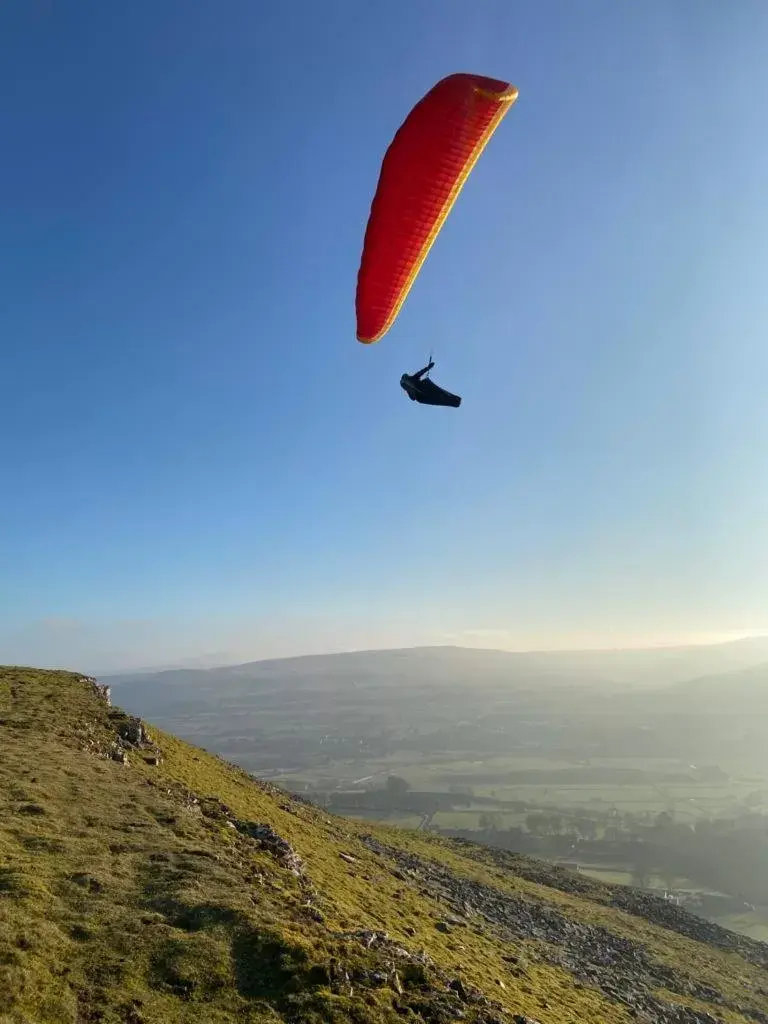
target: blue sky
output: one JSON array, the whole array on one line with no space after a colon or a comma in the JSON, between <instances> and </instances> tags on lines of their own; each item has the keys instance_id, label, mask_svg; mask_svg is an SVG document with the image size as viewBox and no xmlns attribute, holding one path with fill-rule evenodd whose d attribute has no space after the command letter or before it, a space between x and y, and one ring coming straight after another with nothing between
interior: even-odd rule
<instances>
[{"instance_id":1,"label":"blue sky","mask_svg":"<svg viewBox=\"0 0 768 1024\"><path fill-rule=\"evenodd\" d=\"M0 407L0 660L106 668L194 657L244 657L440 641L515 647L642 643L768 631L768 288L768 156L763 103L768 87L768 8L762 0L616 3L611 0L516 0L474 5L454 0L272 4L138 0L129 4L32 2L0 11L0 225L0 339L3 391ZM382 154L409 107L441 76L463 69L511 80L521 95L479 162L391 333L375 347L355 342L354 289L363 232ZM420 366L432 347L439 363L434 378L465 399L459 411L415 407L397 387L401 372Z\"/></svg>"}]
</instances>

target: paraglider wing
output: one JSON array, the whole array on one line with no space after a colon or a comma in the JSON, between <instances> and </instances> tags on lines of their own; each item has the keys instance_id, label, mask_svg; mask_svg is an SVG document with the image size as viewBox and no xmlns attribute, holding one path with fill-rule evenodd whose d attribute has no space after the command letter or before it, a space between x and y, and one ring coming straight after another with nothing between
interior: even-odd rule
<instances>
[{"instance_id":1,"label":"paraglider wing","mask_svg":"<svg viewBox=\"0 0 768 1024\"><path fill-rule=\"evenodd\" d=\"M390 329L428 253L469 174L500 121L517 98L518 90L505 82L470 74L454 74L438 82L415 106L397 132L384 157L366 231L358 278L356 302L358 340L364 343L376 342Z\"/></svg>"}]
</instances>

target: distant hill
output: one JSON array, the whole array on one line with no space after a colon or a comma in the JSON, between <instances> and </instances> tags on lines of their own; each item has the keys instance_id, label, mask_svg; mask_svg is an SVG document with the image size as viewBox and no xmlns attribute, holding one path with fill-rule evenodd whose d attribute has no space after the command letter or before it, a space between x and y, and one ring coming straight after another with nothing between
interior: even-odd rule
<instances>
[{"instance_id":1,"label":"distant hill","mask_svg":"<svg viewBox=\"0 0 768 1024\"><path fill-rule=\"evenodd\" d=\"M361 753L360 740L370 756L351 772L354 780L382 767L368 763L397 749L411 751L416 758L428 751L470 760L513 749L520 755L531 742L545 755L573 757L620 756L631 749L636 755L683 756L678 725L659 720L672 712L708 714L704 698L692 703L681 697L660 698L660 694L701 673L762 660L765 640L700 647L620 651L545 652L516 653L447 647L362 652L273 660L202 670L183 669L110 677L117 699L133 713L143 713L179 736L224 755L257 774L311 771L314 779L329 756L336 763L328 778L346 778L341 761ZM701 726L697 733L707 750L715 743L721 755L742 744L742 730L721 735ZM686 756L699 758L701 743L686 747ZM652 734L638 734L641 720L652 726ZM328 735L334 737L333 748L323 746Z\"/></svg>"},{"instance_id":2,"label":"distant hill","mask_svg":"<svg viewBox=\"0 0 768 1024\"><path fill-rule=\"evenodd\" d=\"M309 710L326 696L347 693L364 708L364 694L373 693L396 713L400 696L410 703L431 701L440 689L450 693L451 704L475 704L480 693L529 692L535 701L579 699L581 709L591 695L614 695L626 689L649 690L681 683L699 675L744 668L768 660L768 638L761 638L711 646L625 650L519 653L451 647L432 647L347 653L263 661L208 669L181 669L112 675L107 677L124 704L176 726L178 716L237 706L238 715L247 702L271 695L285 706L293 693Z\"/></svg>"},{"instance_id":3,"label":"distant hill","mask_svg":"<svg viewBox=\"0 0 768 1024\"><path fill-rule=\"evenodd\" d=\"M567 686L575 678L600 684L590 667L575 669L564 658L452 647L426 647L400 650L388 650L312 656L263 661L206 669L181 669L110 675L109 680L114 686L135 685L156 693L158 686L183 687L192 692L214 687L232 692L254 692L289 686L296 691L334 689L345 685L361 689L378 688L465 686L475 683L498 685L530 683Z\"/></svg>"},{"instance_id":4,"label":"distant hill","mask_svg":"<svg viewBox=\"0 0 768 1024\"><path fill-rule=\"evenodd\" d=\"M246 707L280 704L284 709L299 700L303 713L330 709L329 700L344 696L364 714L371 694L395 716L408 704L428 705L440 691L450 692L453 703L473 702L480 691L502 689L554 690L572 687L575 677L534 656L448 647L436 647L314 656L256 662L204 670L177 669L154 673L126 674L107 677L121 699L130 709L140 708L177 728L178 716L205 714L215 708L220 718L232 707L239 716ZM587 673L577 681L599 687L605 685Z\"/></svg>"},{"instance_id":5,"label":"distant hill","mask_svg":"<svg viewBox=\"0 0 768 1024\"><path fill-rule=\"evenodd\" d=\"M334 817L114 708L97 682L70 673L0 668L0 1021L6 1024L393 1024L403 1022L490 1024L627 1024L632 1018L652 1024L762 1024L768 1021L768 946L733 934L640 892L608 886L531 860L432 837Z\"/></svg>"},{"instance_id":6,"label":"distant hill","mask_svg":"<svg viewBox=\"0 0 768 1024\"><path fill-rule=\"evenodd\" d=\"M633 686L667 686L699 675L743 669L768 661L768 637L756 637L719 644L629 649L512 652L448 646L435 646L273 659L220 667L159 669L109 674L109 678L117 684L139 679L186 685L206 684L215 678L260 681L290 680L305 686L328 679L385 684L405 680L431 684L464 684L471 680L509 682L552 679L557 683L568 681L592 684L612 683Z\"/></svg>"},{"instance_id":7,"label":"distant hill","mask_svg":"<svg viewBox=\"0 0 768 1024\"><path fill-rule=\"evenodd\" d=\"M660 708L716 715L736 715L747 717L768 715L768 662L737 671L700 676L677 684L654 695L654 700L658 702Z\"/></svg>"}]
</instances>

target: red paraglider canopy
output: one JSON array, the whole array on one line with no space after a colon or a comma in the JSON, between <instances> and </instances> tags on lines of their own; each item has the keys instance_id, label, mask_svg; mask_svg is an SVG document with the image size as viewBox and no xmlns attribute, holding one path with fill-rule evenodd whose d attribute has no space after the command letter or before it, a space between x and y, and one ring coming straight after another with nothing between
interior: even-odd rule
<instances>
[{"instance_id":1,"label":"red paraglider canopy","mask_svg":"<svg viewBox=\"0 0 768 1024\"><path fill-rule=\"evenodd\" d=\"M391 328L453 204L496 127L517 98L519 90L505 82L472 74L454 74L438 82L414 107L394 137L384 157L366 231L358 278L356 304L358 341L369 343L379 340Z\"/></svg>"}]
</instances>

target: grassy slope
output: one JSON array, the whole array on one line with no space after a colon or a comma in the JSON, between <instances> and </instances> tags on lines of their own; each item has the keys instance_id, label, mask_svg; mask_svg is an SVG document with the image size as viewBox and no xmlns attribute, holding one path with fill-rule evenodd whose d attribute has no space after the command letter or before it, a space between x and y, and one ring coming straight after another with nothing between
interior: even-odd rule
<instances>
[{"instance_id":1,"label":"grassy slope","mask_svg":"<svg viewBox=\"0 0 768 1024\"><path fill-rule=\"evenodd\" d=\"M446 980L458 978L491 1000L461 1003L465 1021L504 1019L504 1011L528 1015L546 1024L631 1021L629 1008L542 955L541 942L511 938L489 920L473 916L470 927L435 928L451 912L437 892L363 841L365 835L506 895L551 908L573 921L595 924L646 947L657 961L721 993L729 1007L706 1005L715 1020L753 1023L768 1007L768 973L736 953L722 951L611 907L612 888L591 881L581 894L567 891L540 866L515 873L514 864L462 845L332 817L249 778L244 772L157 730L151 731L164 759L150 766L140 751L129 751L127 767L107 757L122 713L105 705L90 684L69 673L0 668L0 1023L129 1024L308 1021L380 1022L456 1019L457 998L446 999ZM305 870L300 878L245 834L247 823L268 823L301 856ZM370 949L348 933L363 929L385 932L413 956L410 960L383 943ZM668 1002L705 1008L702 998L658 992Z\"/></svg>"}]
</instances>

